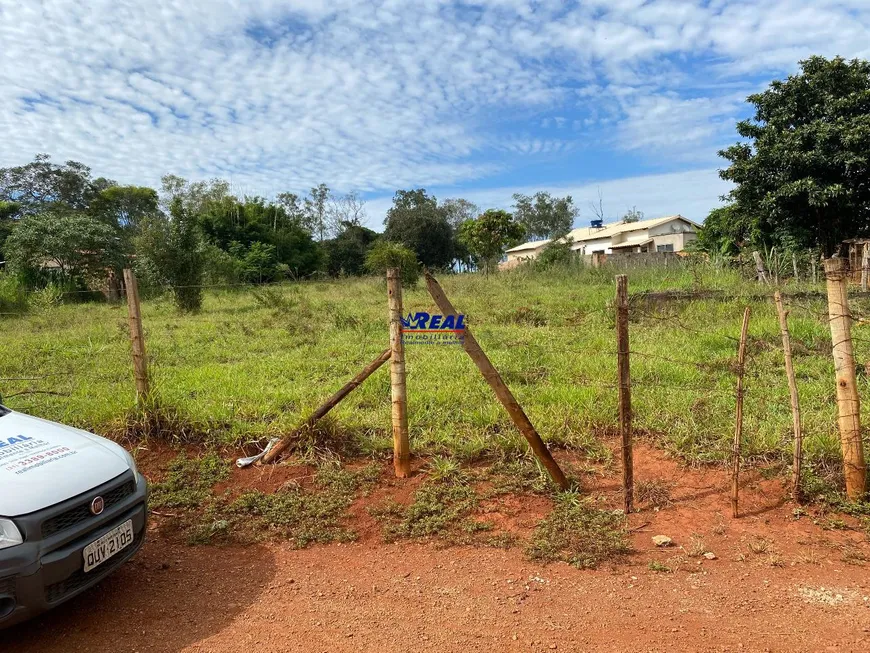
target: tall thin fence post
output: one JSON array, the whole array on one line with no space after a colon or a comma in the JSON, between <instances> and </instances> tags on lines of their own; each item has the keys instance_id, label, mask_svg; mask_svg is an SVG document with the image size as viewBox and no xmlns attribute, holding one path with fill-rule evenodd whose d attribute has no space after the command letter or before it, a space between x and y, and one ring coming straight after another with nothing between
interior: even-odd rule
<instances>
[{"instance_id":1,"label":"tall thin fence post","mask_svg":"<svg viewBox=\"0 0 870 653\"><path fill-rule=\"evenodd\" d=\"M762 257L758 251L753 251L752 255L755 263L756 269L757 279L765 284L769 283L767 273Z\"/></svg>"},{"instance_id":2,"label":"tall thin fence post","mask_svg":"<svg viewBox=\"0 0 870 653\"><path fill-rule=\"evenodd\" d=\"M860 402L857 387L856 369L851 334L851 315L847 296L848 272L845 258L831 258L824 261L827 286L829 320L831 330L837 385L838 418L847 495L852 500L862 499L865 491L866 468L861 437L860 412Z\"/></svg>"},{"instance_id":3,"label":"tall thin fence post","mask_svg":"<svg viewBox=\"0 0 870 653\"><path fill-rule=\"evenodd\" d=\"M630 375L630 356L628 319L629 315L628 292L628 275L616 275L616 328L618 359L619 416L622 456L624 507L626 515L633 510L633 459L632 436L632 421Z\"/></svg>"},{"instance_id":4,"label":"tall thin fence post","mask_svg":"<svg viewBox=\"0 0 870 653\"><path fill-rule=\"evenodd\" d=\"M801 490L800 486L802 462L802 430L798 391L794 369L789 330L787 321L788 313L784 308L781 293L777 290L774 294L774 300L776 305L782 337L786 374L789 386L790 400L793 422L794 441L793 464L793 484L792 495L795 502L801 502Z\"/></svg>"},{"instance_id":5,"label":"tall thin fence post","mask_svg":"<svg viewBox=\"0 0 870 653\"><path fill-rule=\"evenodd\" d=\"M810 263L812 284L816 285L818 281L817 274L817 266L815 252L811 251L810 254Z\"/></svg>"},{"instance_id":6,"label":"tall thin fence post","mask_svg":"<svg viewBox=\"0 0 870 653\"><path fill-rule=\"evenodd\" d=\"M861 290L866 293L868 289L868 273L870 273L870 246L866 242L862 247L862 254L861 285Z\"/></svg>"},{"instance_id":7,"label":"tall thin fence post","mask_svg":"<svg viewBox=\"0 0 870 653\"><path fill-rule=\"evenodd\" d=\"M795 281L799 281L799 270L796 253L792 251L792 257L793 274Z\"/></svg>"},{"instance_id":8,"label":"tall thin fence post","mask_svg":"<svg viewBox=\"0 0 870 653\"><path fill-rule=\"evenodd\" d=\"M141 314L140 301L137 281L134 272L130 269L124 269L123 273L127 297L130 338L134 368L134 374L138 405L143 405L147 402L150 391L150 387L143 329Z\"/></svg>"},{"instance_id":9,"label":"tall thin fence post","mask_svg":"<svg viewBox=\"0 0 870 653\"><path fill-rule=\"evenodd\" d=\"M402 318L402 292L399 268L389 268L387 272L391 359L390 369L391 373L391 384L392 428L394 447L394 463L395 475L401 479L410 476L410 452L407 407L407 394L404 349L401 318Z\"/></svg>"},{"instance_id":10,"label":"tall thin fence post","mask_svg":"<svg viewBox=\"0 0 870 653\"><path fill-rule=\"evenodd\" d=\"M739 476L743 427L743 379L744 375L746 342L751 309L747 306L744 313L738 350L736 396L736 407L735 430L732 454L732 478L731 495L732 517L736 519L739 515L738 505L739 483Z\"/></svg>"}]
</instances>

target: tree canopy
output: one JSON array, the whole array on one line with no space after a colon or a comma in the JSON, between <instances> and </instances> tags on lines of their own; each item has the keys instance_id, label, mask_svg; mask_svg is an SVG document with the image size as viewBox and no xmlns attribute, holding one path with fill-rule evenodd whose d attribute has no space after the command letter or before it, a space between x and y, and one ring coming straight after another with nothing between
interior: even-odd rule
<instances>
[{"instance_id":1,"label":"tree canopy","mask_svg":"<svg viewBox=\"0 0 870 653\"><path fill-rule=\"evenodd\" d=\"M737 123L737 131L744 140L719 152L731 164L719 174L735 184L729 196L735 209L716 218L733 220L740 216L749 216L747 235L756 246L775 244L787 249L818 247L831 255L843 239L870 234L870 66L866 61L815 56L800 62L800 72L782 81L773 81L767 89L748 98L755 110L753 117ZM726 230L742 231L729 224Z\"/></svg>"},{"instance_id":2,"label":"tree canopy","mask_svg":"<svg viewBox=\"0 0 870 653\"><path fill-rule=\"evenodd\" d=\"M563 236L571 230L578 211L574 205L572 197L554 198L547 192L542 191L530 196L517 193L513 195L516 220L524 227L527 237L531 239L551 239Z\"/></svg>"},{"instance_id":3,"label":"tree canopy","mask_svg":"<svg viewBox=\"0 0 870 653\"><path fill-rule=\"evenodd\" d=\"M486 272L492 271L495 267L507 248L520 243L525 234L525 229L514 218L511 214L503 210L488 210L476 219L469 219L462 223L459 229L459 240L463 243L470 253L476 266Z\"/></svg>"},{"instance_id":4,"label":"tree canopy","mask_svg":"<svg viewBox=\"0 0 870 653\"><path fill-rule=\"evenodd\" d=\"M426 193L424 189L397 191L394 197L393 205L387 212L384 236L387 240L402 244L414 252L421 264L430 268L444 268L449 266L455 258L454 233L443 209L439 207L436 199Z\"/></svg>"}]
</instances>

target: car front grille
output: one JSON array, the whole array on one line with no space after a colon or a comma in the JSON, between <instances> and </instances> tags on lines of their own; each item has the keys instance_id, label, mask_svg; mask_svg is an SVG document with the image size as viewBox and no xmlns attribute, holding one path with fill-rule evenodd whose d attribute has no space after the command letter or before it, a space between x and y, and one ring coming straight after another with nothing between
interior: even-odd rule
<instances>
[{"instance_id":1,"label":"car front grille","mask_svg":"<svg viewBox=\"0 0 870 653\"><path fill-rule=\"evenodd\" d=\"M41 532L44 539L84 522L94 517L90 510L92 498L91 498L43 522ZM124 500L135 492L135 483L132 479L103 494L104 504L104 511Z\"/></svg>"},{"instance_id":2,"label":"car front grille","mask_svg":"<svg viewBox=\"0 0 870 653\"><path fill-rule=\"evenodd\" d=\"M110 559L92 571L87 573L80 569L62 581L45 587L45 598L48 603L54 603L63 599L68 595L84 587L94 584L109 575L123 564L140 544L145 532L144 527L134 538L133 542L125 549L119 552L115 557Z\"/></svg>"}]
</instances>

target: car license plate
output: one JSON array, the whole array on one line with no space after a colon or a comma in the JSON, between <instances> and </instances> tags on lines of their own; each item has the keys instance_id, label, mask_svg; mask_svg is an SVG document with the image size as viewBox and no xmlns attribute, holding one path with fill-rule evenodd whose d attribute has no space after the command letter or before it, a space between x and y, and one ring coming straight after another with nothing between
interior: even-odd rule
<instances>
[{"instance_id":1,"label":"car license plate","mask_svg":"<svg viewBox=\"0 0 870 653\"><path fill-rule=\"evenodd\" d=\"M132 544L134 538L132 524L132 520L128 520L85 547L83 551L84 563L84 572L89 572L127 547Z\"/></svg>"}]
</instances>

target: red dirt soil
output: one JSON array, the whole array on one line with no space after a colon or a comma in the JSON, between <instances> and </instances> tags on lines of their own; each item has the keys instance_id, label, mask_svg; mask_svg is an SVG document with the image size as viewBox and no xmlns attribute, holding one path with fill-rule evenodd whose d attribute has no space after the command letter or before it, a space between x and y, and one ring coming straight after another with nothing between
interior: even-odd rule
<instances>
[{"instance_id":1,"label":"red dirt soil","mask_svg":"<svg viewBox=\"0 0 870 653\"><path fill-rule=\"evenodd\" d=\"M152 520L147 544L137 557L95 589L37 620L0 633L2 653L161 652L406 651L410 649L440 651L870 651L870 544L849 518L839 516L838 530L823 530L827 515L796 517L780 480L763 480L755 471L744 474L741 492L741 519L731 520L726 475L720 470L688 470L651 447L640 446L635 449L636 480L661 479L674 483L670 504L656 511L647 507L630 516L634 554L595 571L578 570L561 563L546 565L526 561L520 547L506 550L466 547L441 548L431 543L384 544L365 507L389 497L406 503L421 477L391 481L351 507L351 522L361 535L358 543L294 550L286 544L189 547L178 543L159 515ZM525 536L549 508L546 499L507 497L482 516L501 527ZM274 489L309 472L303 466L238 470L222 489ZM611 474L584 478L585 491L620 506L619 478ZM671 547L655 548L650 538L661 533L674 539ZM670 574L650 570L653 560L671 569ZM706 550L717 557L711 561L699 555ZM164 464L166 455L151 453Z\"/></svg>"}]
</instances>

